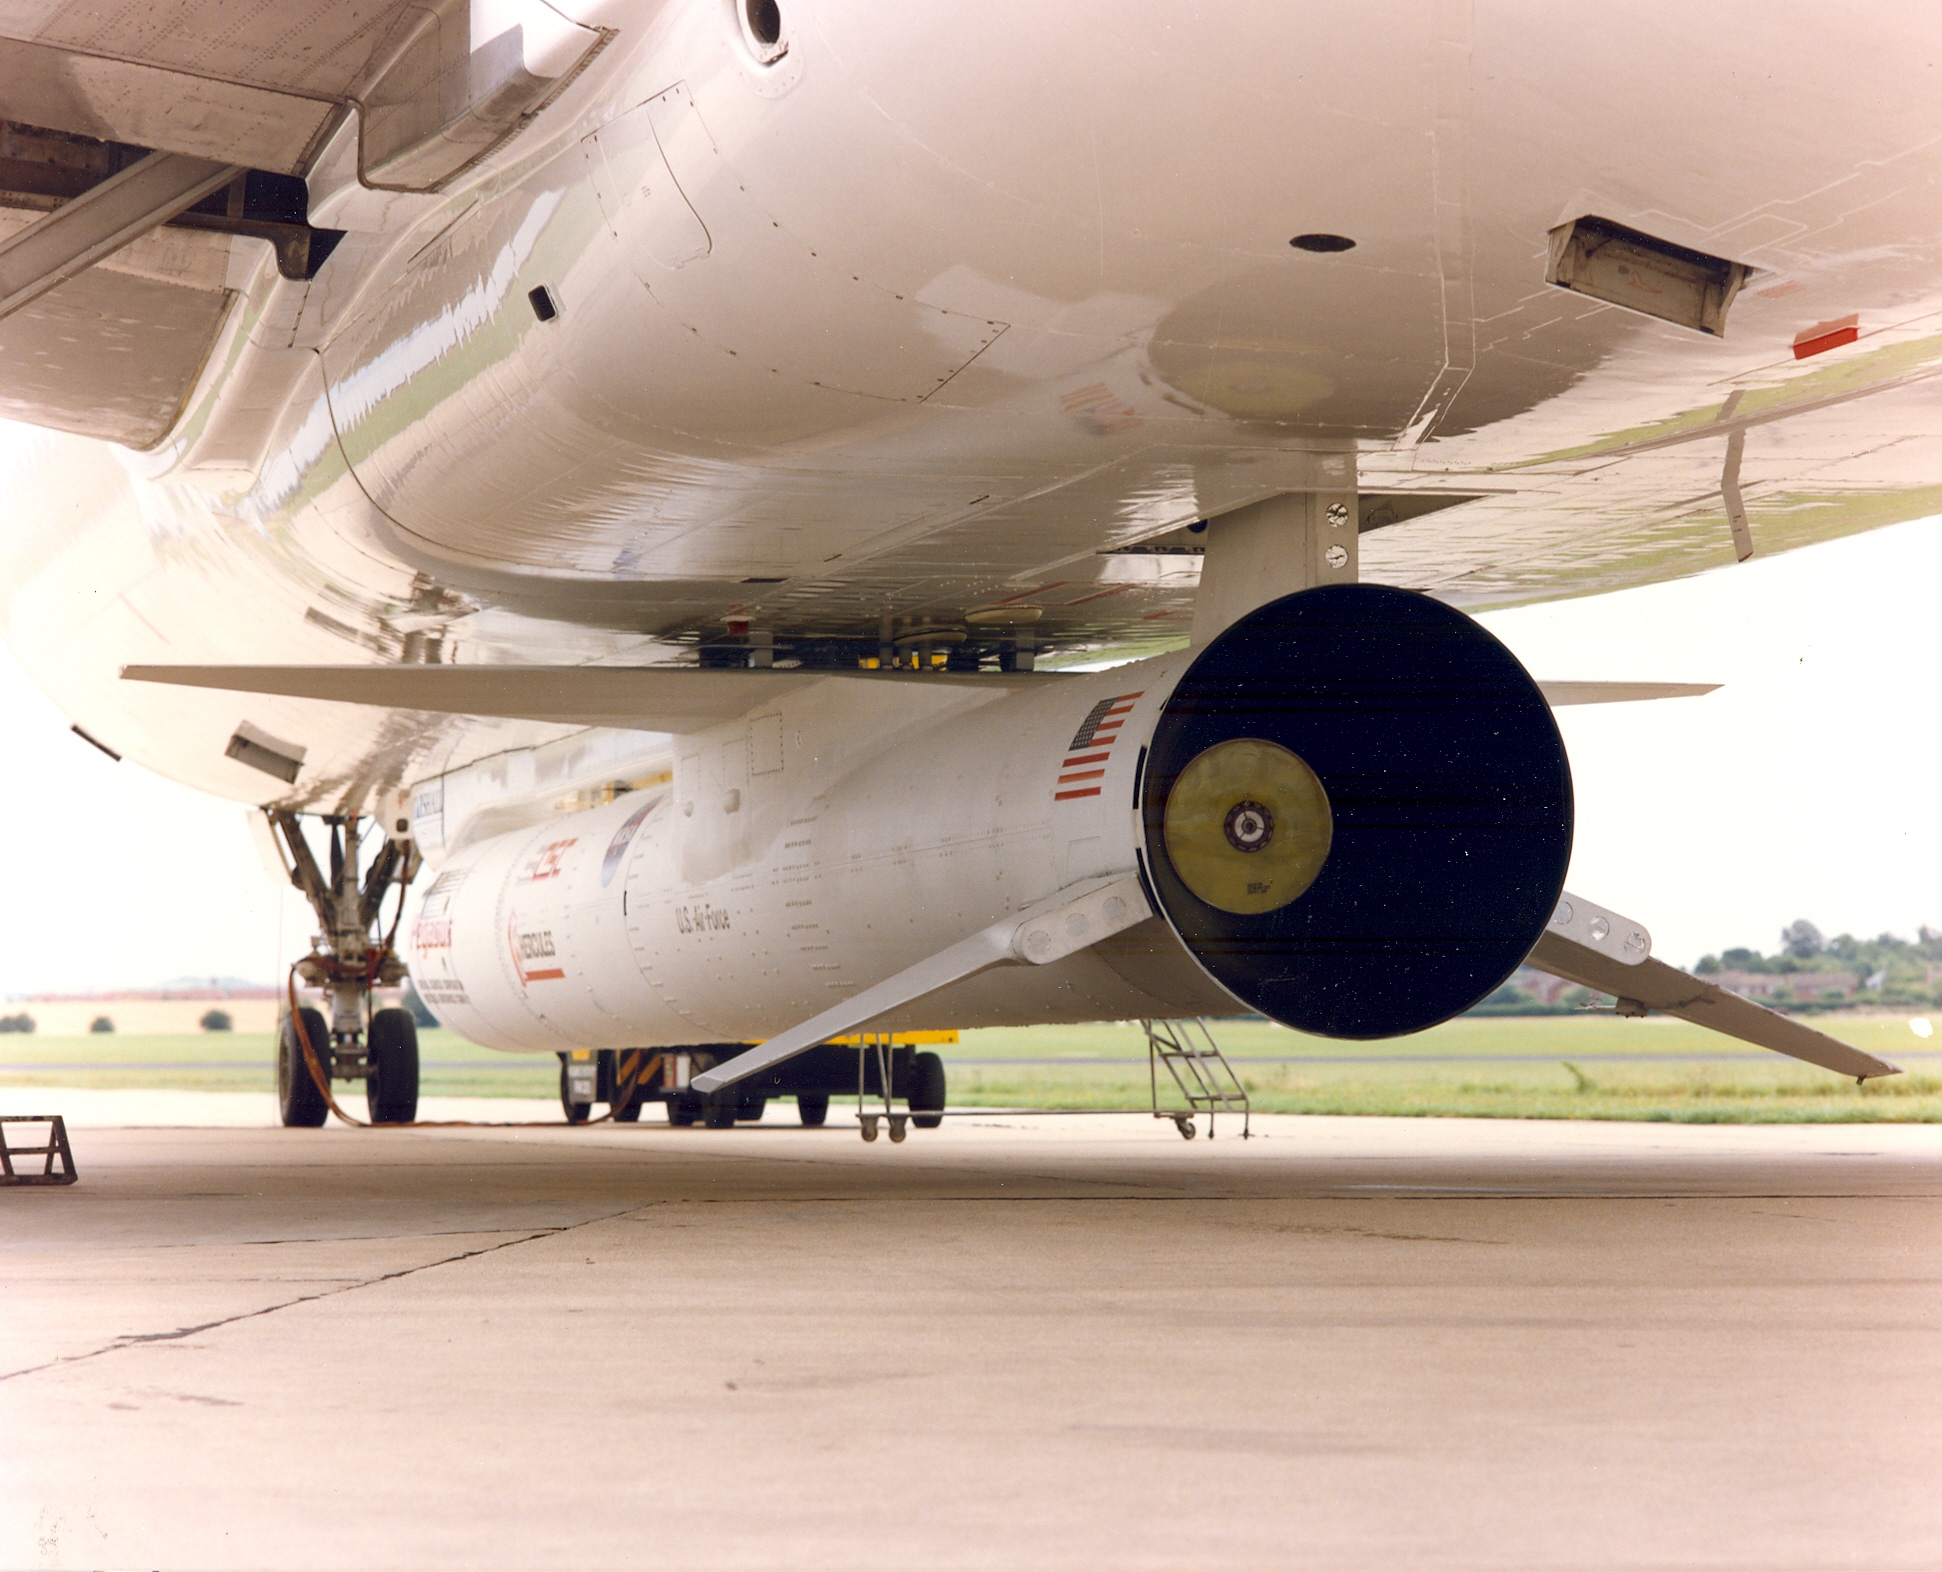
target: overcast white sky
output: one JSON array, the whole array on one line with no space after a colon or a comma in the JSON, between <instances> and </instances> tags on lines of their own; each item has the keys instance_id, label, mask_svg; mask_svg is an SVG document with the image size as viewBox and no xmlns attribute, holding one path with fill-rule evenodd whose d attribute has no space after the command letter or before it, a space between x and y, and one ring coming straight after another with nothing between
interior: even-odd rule
<instances>
[{"instance_id":1,"label":"overcast white sky","mask_svg":"<svg viewBox=\"0 0 1942 1572\"><path fill-rule=\"evenodd\" d=\"M1577 784L1578 828L1570 888L1647 924L1660 957L1681 965L1735 943L1773 950L1783 924L1806 916L1830 935L1942 926L1942 827L1936 814L1938 585L1942 583L1942 520L1927 520L1639 591L1490 615L1484 619L1539 678L1705 680L1727 685L1708 698L1561 711ZM0 799L7 849L0 887L0 996L147 986L183 975L229 975L271 982L304 946L313 924L299 897L270 883L248 839L242 806L205 797L128 763L115 764L68 732L68 722L0 650L0 715L5 743Z\"/></svg>"}]
</instances>

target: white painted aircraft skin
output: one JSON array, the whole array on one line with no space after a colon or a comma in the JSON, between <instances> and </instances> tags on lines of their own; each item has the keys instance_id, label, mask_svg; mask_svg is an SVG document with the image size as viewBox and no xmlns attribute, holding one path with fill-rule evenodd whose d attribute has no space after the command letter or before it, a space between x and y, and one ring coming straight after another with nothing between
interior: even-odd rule
<instances>
[{"instance_id":1,"label":"white painted aircraft skin","mask_svg":"<svg viewBox=\"0 0 1942 1572\"><path fill-rule=\"evenodd\" d=\"M308 163L312 221L348 234L313 282L281 280L260 242L226 241L235 309L174 432L147 453L16 425L1 450L0 629L27 668L92 736L164 773L236 799L323 811L398 810L414 783L487 760L527 822L666 763L664 738L121 683L124 663L635 662L675 659L734 620L784 636L955 628L980 609L1011 608L1056 652L1161 649L1185 639L1198 562L1123 549L1284 490L1473 498L1364 537L1361 575L1477 606L1614 589L1731 560L1719 483L1729 433L1745 432L1742 484L1763 551L1933 512L1942 435L1927 384L1942 370L1942 271L1920 239L1942 228L1930 70L1939 24L1917 7L1844 11L1835 47L1826 9L1795 5L1600 8L1426 1L1369 7L984 6L971 18L841 0L784 0L787 54L764 64L724 0L613 1L565 8L613 40L526 131L439 194L375 191L359 183L355 116ZM1590 213L1755 267L1719 341L1546 286L1549 231ZM303 761L293 787L224 756L239 722ZM1795 342L1853 317L1856 342L1798 361ZM1353 237L1337 255L1290 248L1309 231ZM544 287L560 309L542 323L527 296Z\"/></svg>"},{"instance_id":2,"label":"white painted aircraft skin","mask_svg":"<svg viewBox=\"0 0 1942 1572\"><path fill-rule=\"evenodd\" d=\"M1696 34L1684 9L1404 5L1331 9L993 6L951 24L900 8L791 0L785 64L759 66L728 7L710 1L590 11L618 40L525 134L444 195L361 189L348 127L311 168L314 221L351 231L312 286L280 281L256 242L232 242L246 296L177 433L151 453L16 431L6 451L5 634L24 664L84 727L125 754L207 789L260 801L278 786L222 753L239 718L306 750L293 803L328 806L548 735L542 728L125 688L113 675L126 662L401 659L435 647L452 660L641 660L738 615L785 631L946 624L991 601L1040 607L1045 642L1085 646L1179 637L1192 599L1193 558L1099 555L1100 549L1313 480L1318 455L1354 450L1362 488L1487 492L1486 499L1369 536L1362 572L1476 604L1570 593L1689 571L1729 556L1717 495L1722 439L1625 452L1705 424L1736 390L1740 412L1803 411L1751 429L1744 477L1763 550L1932 510L1938 270L1914 237L1941 219L1925 73L1936 24L1918 9L1875 8L1856 49L1830 49L1822 10L1736 7ZM1544 286L1546 230L1590 211L1760 266L1719 343ZM1855 312L1858 344L1794 364L1795 334ZM1317 229L1358 240L1340 257L1293 252L1288 235ZM564 309L541 325L524 295L544 283Z\"/></svg>"},{"instance_id":3,"label":"white painted aircraft skin","mask_svg":"<svg viewBox=\"0 0 1942 1572\"><path fill-rule=\"evenodd\" d=\"M804 1020L996 921L1094 877L1133 872L1144 837L1132 802L1137 768L1162 706L1188 659L1180 653L998 699L960 692L945 711L925 691L822 683L744 720L680 738L673 779L607 804L463 847L444 862L410 925L406 950L416 987L445 1023L490 1048L525 1052L757 1041L781 1023ZM904 1030L1232 1012L1237 1006L1156 919L1058 963L982 973L879 1020L879 1029ZM1115 722L1075 771L1067 763L1075 729L1106 699Z\"/></svg>"}]
</instances>

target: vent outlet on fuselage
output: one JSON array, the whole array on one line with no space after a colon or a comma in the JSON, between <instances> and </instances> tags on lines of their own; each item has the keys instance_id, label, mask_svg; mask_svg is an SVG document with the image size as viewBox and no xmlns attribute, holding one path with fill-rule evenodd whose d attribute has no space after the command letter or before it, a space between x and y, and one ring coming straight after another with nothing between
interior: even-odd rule
<instances>
[{"instance_id":1,"label":"vent outlet on fuselage","mask_svg":"<svg viewBox=\"0 0 1942 1572\"><path fill-rule=\"evenodd\" d=\"M1756 269L1640 232L1602 217L1585 216L1551 230L1547 283L1715 337L1723 337L1726 317L1734 298Z\"/></svg>"},{"instance_id":2,"label":"vent outlet on fuselage","mask_svg":"<svg viewBox=\"0 0 1942 1572\"><path fill-rule=\"evenodd\" d=\"M738 8L747 43L762 64L774 64L788 52L788 45L781 10L777 0L740 0Z\"/></svg>"}]
</instances>

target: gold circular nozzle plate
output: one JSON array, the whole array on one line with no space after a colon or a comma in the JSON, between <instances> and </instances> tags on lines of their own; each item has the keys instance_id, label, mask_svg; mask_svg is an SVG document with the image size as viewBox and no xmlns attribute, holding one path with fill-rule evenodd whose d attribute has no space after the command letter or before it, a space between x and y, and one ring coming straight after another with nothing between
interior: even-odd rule
<instances>
[{"instance_id":1,"label":"gold circular nozzle plate","mask_svg":"<svg viewBox=\"0 0 1942 1572\"><path fill-rule=\"evenodd\" d=\"M1313 884L1329 855L1333 829L1332 812L1320 778L1298 755L1270 741L1238 737L1207 748L1189 763L1172 787L1164 809L1163 829L1167 854L1180 878L1199 899L1221 910L1239 914L1262 914L1290 904Z\"/></svg>"}]
</instances>

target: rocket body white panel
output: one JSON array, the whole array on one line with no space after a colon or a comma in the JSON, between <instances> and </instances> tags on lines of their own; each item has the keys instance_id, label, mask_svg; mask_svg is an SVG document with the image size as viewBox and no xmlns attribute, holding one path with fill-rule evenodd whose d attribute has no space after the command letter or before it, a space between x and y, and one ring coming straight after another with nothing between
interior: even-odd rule
<instances>
[{"instance_id":1,"label":"rocket body white panel","mask_svg":"<svg viewBox=\"0 0 1942 1572\"><path fill-rule=\"evenodd\" d=\"M1142 749L1187 658L1180 654L999 696L829 681L730 725L679 740L673 783L475 845L453 857L430 887L411 935L411 964L423 995L448 1025L496 1049L533 1050L760 1041L1078 880L1135 868L1134 783ZM951 1026L1075 1020L1233 1007L1159 921L1050 967L1002 967L911 1005L898 1024Z\"/></svg>"}]
</instances>

